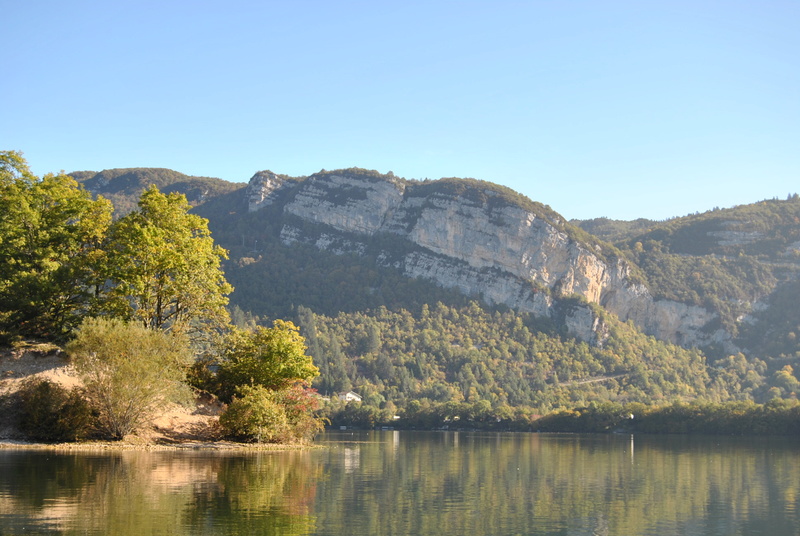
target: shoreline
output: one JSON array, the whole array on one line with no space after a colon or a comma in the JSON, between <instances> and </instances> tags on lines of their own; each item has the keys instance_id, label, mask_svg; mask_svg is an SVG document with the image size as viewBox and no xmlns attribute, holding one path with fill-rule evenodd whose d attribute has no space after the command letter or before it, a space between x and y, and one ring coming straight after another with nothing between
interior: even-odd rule
<instances>
[{"instance_id":1,"label":"shoreline","mask_svg":"<svg viewBox=\"0 0 800 536\"><path fill-rule=\"evenodd\" d=\"M246 452L250 451L269 452L277 452L309 450L323 447L319 445L311 444L297 444L241 443L230 441L188 441L172 443L155 443L124 440L116 442L110 441L94 441L67 443L39 443L8 439L0 439L0 451L26 450L51 451L169 451Z\"/></svg>"}]
</instances>

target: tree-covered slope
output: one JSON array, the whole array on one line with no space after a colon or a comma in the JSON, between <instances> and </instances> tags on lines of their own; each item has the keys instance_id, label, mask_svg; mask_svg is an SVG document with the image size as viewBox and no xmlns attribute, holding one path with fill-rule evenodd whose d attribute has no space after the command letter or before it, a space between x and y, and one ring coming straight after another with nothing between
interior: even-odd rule
<instances>
[{"instance_id":1,"label":"tree-covered slope","mask_svg":"<svg viewBox=\"0 0 800 536\"><path fill-rule=\"evenodd\" d=\"M216 178L189 176L169 169L157 168L126 168L105 170L100 172L88 171L77 171L69 174L93 194L99 194L113 202L116 216L125 215L134 209L141 193L153 184L161 191L165 193L179 192L185 195L190 203L195 206L215 197L244 188L245 184L235 183Z\"/></svg>"},{"instance_id":2,"label":"tree-covered slope","mask_svg":"<svg viewBox=\"0 0 800 536\"><path fill-rule=\"evenodd\" d=\"M800 272L800 198L795 193L784 200L768 200L726 209L719 209L660 222L641 220L633 222L615 222L604 219L578 222L583 229L601 234L612 241L639 267L648 287L656 297L702 306L719 313L722 325L735 336L746 327L746 338L752 339L754 331L741 322L750 314L766 305L776 317L792 316L792 311L780 304L786 300L770 296L775 292L791 292L792 286L784 286L797 279ZM767 347L749 342L748 347Z\"/></svg>"},{"instance_id":3,"label":"tree-covered slope","mask_svg":"<svg viewBox=\"0 0 800 536\"><path fill-rule=\"evenodd\" d=\"M742 356L709 364L701 351L684 349L646 336L632 326L608 317L608 338L603 346L594 346L566 335L555 324L511 311L491 311L474 302L466 306L452 307L439 303L415 311L379 309L373 312L341 313L335 316L317 315L305 308L298 309L298 320L321 374L315 386L323 393L334 393L353 389L364 397L363 404L376 409L395 408L413 411L423 405L462 407L480 404L499 415L509 407L525 407L542 414L558 407L575 407L594 401L659 404L682 400L724 401L741 398L761 399L768 396L765 364L747 362Z\"/></svg>"}]
</instances>

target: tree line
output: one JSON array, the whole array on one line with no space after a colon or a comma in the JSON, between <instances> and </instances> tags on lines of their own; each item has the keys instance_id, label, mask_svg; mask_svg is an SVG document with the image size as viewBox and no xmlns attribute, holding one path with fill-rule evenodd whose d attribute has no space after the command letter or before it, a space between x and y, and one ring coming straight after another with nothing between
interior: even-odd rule
<instances>
[{"instance_id":1,"label":"tree line","mask_svg":"<svg viewBox=\"0 0 800 536\"><path fill-rule=\"evenodd\" d=\"M297 309L297 320L321 374L313 382L319 393L331 395L333 400L324 408L333 425L400 426L424 428L453 427L532 430L537 419L561 410L600 404L638 404L654 408L679 403L726 404L744 402L762 404L775 400L795 400L800 387L796 372L790 364L775 364L737 354L711 360L699 350L681 348L642 334L631 323L622 323L612 315L603 315L608 337L602 345L592 345L569 336L552 321L509 310L492 310L475 302L465 306L424 305L416 312L383 308L370 312L340 313L334 316L318 315L304 306ZM351 389L363 397L360 403L337 401L334 394Z\"/></svg>"}]
</instances>

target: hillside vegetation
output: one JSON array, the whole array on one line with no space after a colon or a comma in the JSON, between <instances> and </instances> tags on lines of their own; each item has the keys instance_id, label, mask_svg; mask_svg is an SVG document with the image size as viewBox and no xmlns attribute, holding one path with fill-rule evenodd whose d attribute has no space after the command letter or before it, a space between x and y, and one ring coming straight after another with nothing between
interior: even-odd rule
<instances>
[{"instance_id":1,"label":"hillside vegetation","mask_svg":"<svg viewBox=\"0 0 800 536\"><path fill-rule=\"evenodd\" d=\"M279 236L286 219L279 202L249 213L244 188L238 184L198 200L193 211L207 218L215 240L230 252L224 267L226 276L236 289L230 298L233 318L239 325L267 324L275 318L291 318L299 324L320 373L314 384L324 395L353 389L365 397L357 413L353 406L339 408L334 414L343 422L377 422L393 413L421 415L477 412L497 416L521 409L529 415L545 413L560 407L576 407L594 402L664 404L680 401L724 402L738 400L763 401L796 397L800 364L800 316L795 305L800 299L800 200L795 196L657 222L646 220L622 222L605 219L569 223L549 207L534 202L506 188L473 179L414 181L355 168L286 179L288 187L279 194L288 196L305 181L334 174L354 174L371 181L389 180L402 185L407 195L460 197L467 203L478 201L521 206L603 257L622 257L630 263L634 280L644 283L656 298L697 305L719 313L718 326L733 334L741 351L729 352L720 347L683 348L655 340L594 305L594 310L605 326L607 337L602 345L593 345L570 338L558 317L542 319L473 301L454 290L441 289L429 281L405 278L398 270L377 261L381 256L410 246L388 235L371 236L361 254L334 254L306 244L284 245ZM292 219L292 225L305 226L310 235L325 233L324 227ZM169 183L182 188L194 187L192 181Z\"/></svg>"},{"instance_id":2,"label":"hillside vegetation","mask_svg":"<svg viewBox=\"0 0 800 536\"><path fill-rule=\"evenodd\" d=\"M798 327L796 308L789 305L800 300L796 281L800 275L800 197L796 193L785 200L769 200L727 209L715 209L704 213L658 222L639 220L632 222L615 222L603 219L578 222L585 230L598 233L610 240L637 265L652 293L657 297L702 306L719 313L722 325L736 337L740 345L762 357L792 356L800 350L800 345L793 344ZM764 325L767 318L779 321L770 328Z\"/></svg>"},{"instance_id":3,"label":"hillside vegetation","mask_svg":"<svg viewBox=\"0 0 800 536\"><path fill-rule=\"evenodd\" d=\"M195 206L215 197L244 188L243 184L232 183L218 178L189 176L172 170L160 168L123 168L100 171L102 172L84 171L73 172L69 174L92 193L99 194L112 202L115 216L122 216L134 210L141 193L149 187L154 186L166 193L178 192L186 196L191 205Z\"/></svg>"}]
</instances>

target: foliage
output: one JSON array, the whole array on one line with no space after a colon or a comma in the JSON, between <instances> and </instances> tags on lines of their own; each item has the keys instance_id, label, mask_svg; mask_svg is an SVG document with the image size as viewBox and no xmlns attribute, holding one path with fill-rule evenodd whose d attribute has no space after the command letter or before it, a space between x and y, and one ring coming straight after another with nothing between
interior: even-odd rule
<instances>
[{"instance_id":1,"label":"foliage","mask_svg":"<svg viewBox=\"0 0 800 536\"><path fill-rule=\"evenodd\" d=\"M7 336L34 336L54 339L65 338L84 316L103 313L139 321L151 328L184 331L196 334L224 324L227 320L226 296L232 289L225 280L220 266L227 253L214 243L204 219L188 213L190 206L182 194L161 194L154 186L141 195L138 210L111 224L111 203L101 197L96 200L71 177L64 175L47 175L40 179L32 176L19 152L0 152L0 267L0 332Z\"/></svg>"},{"instance_id":2,"label":"foliage","mask_svg":"<svg viewBox=\"0 0 800 536\"><path fill-rule=\"evenodd\" d=\"M719 313L722 326L734 335L738 333L740 317L751 311L753 304L775 291L778 285L795 279L800 272L800 252L797 248L800 238L800 198L796 194L785 200L770 200L728 209L719 209L660 222L641 220L634 222L591 221L580 223L584 228L610 239L616 239L616 244L641 270L641 276L656 297L702 306ZM781 306L777 315L792 311Z\"/></svg>"},{"instance_id":3,"label":"foliage","mask_svg":"<svg viewBox=\"0 0 800 536\"><path fill-rule=\"evenodd\" d=\"M277 319L271 328L258 326L251 330L234 329L225 340L215 375L211 370L215 365L209 362L194 367L193 376L197 385L212 391L230 404L219 421L230 437L262 442L307 441L321 430L323 421L315 415L318 405L316 392L305 387L319 372L306 352L305 342L294 323Z\"/></svg>"},{"instance_id":4,"label":"foliage","mask_svg":"<svg viewBox=\"0 0 800 536\"><path fill-rule=\"evenodd\" d=\"M1 152L0 157L0 288L0 331L7 335L30 336L54 339L62 338L79 322L81 317L95 309L100 281L96 269L103 259L102 242L111 220L111 205L102 198L95 200L70 177L63 175L47 175L39 179L31 174L20 154L15 152Z\"/></svg>"},{"instance_id":5,"label":"foliage","mask_svg":"<svg viewBox=\"0 0 800 536\"><path fill-rule=\"evenodd\" d=\"M219 365L220 398L227 401L245 386L260 386L273 390L285 389L297 382L310 382L319 373L310 356L305 354L306 346L298 328L291 322L276 319L272 328L258 327L252 331L233 330L226 340Z\"/></svg>"},{"instance_id":6,"label":"foliage","mask_svg":"<svg viewBox=\"0 0 800 536\"><path fill-rule=\"evenodd\" d=\"M715 360L709 369L710 382L708 397L716 401L733 400L750 400L765 399L768 386L766 376L768 372L766 363L762 360L755 358L748 360L744 354L739 353Z\"/></svg>"},{"instance_id":7,"label":"foliage","mask_svg":"<svg viewBox=\"0 0 800 536\"><path fill-rule=\"evenodd\" d=\"M695 402L691 403L679 402L663 406L648 407L640 404L621 405L612 403L594 404L569 410L560 410L535 421L534 426L538 431L559 432L609 432L618 431L672 434L678 433L740 435L785 435L800 436L800 403L796 400L777 400L762 404L756 404L751 401L716 403Z\"/></svg>"},{"instance_id":8,"label":"foliage","mask_svg":"<svg viewBox=\"0 0 800 536\"><path fill-rule=\"evenodd\" d=\"M232 296L237 324L251 328L267 319L295 314L320 373L314 384L325 393L355 389L365 397L362 405L329 406L330 418L378 424L401 414L404 421L492 428L510 423L531 424L533 416L561 408L580 408L598 404L753 401L797 397L800 356L797 339L800 327L795 305L800 271L800 198L796 196L664 221L617 222L605 219L573 225L550 209L498 185L472 179L411 181L356 168L291 179L272 205L250 214L242 187L213 179L185 176L169 170L137 169L73 173L90 191L114 196L117 214L129 214L110 226L110 206L101 198L96 201L68 176L33 177L19 152L0 152L0 261L0 329L7 338L28 335L61 338L85 316L104 312L159 329L196 335L214 333L226 322L225 295L232 290L221 273L226 252L210 239L209 224L234 259L224 265L228 278L242 290ZM531 212L609 261L625 256L631 264L631 281L646 283L654 296L702 306L719 313L718 325L733 335L744 354L729 355L720 349L689 350L658 342L596 307L593 311L610 337L594 346L568 337L557 313L547 320L469 303L463 295L405 276L394 264L417 246L397 236L379 233L347 249L351 235L339 235L340 255L320 251L312 244L284 245L281 234L286 224L301 226L306 236L325 236L326 227L287 216L281 203L307 179L323 180L334 173L356 176L368 181L389 180L402 187L406 196L448 197L494 209L514 205ZM242 333L232 336L219 361L219 375L209 360L194 367L194 383L229 399L243 386L264 385L285 393L291 373L282 379L275 361L270 363ZM308 380L316 369L309 358Z\"/></svg>"},{"instance_id":9,"label":"foliage","mask_svg":"<svg viewBox=\"0 0 800 536\"><path fill-rule=\"evenodd\" d=\"M655 221L641 218L633 221L617 220L612 220L608 218L597 218L589 220L572 220L571 223L578 226L589 233L604 240L614 243L626 240L642 234L659 224Z\"/></svg>"},{"instance_id":10,"label":"foliage","mask_svg":"<svg viewBox=\"0 0 800 536\"><path fill-rule=\"evenodd\" d=\"M491 207L518 206L550 222L555 227L610 261L625 255L631 263L630 281L645 283L656 298L666 298L704 307L720 313L719 323L708 329L724 328L735 336L740 328L748 328L739 320L781 283L791 281L800 269L800 255L795 244L799 241L800 197L791 195L785 201L773 200L662 221L639 220L626 222L603 219L567 223L557 213L506 188L488 182L471 179L407 180L370 170L353 168L334 171L323 170L311 177L292 178L281 191L292 192L307 179L323 180L334 174L357 177L369 181L391 181L401 185L406 196L446 196ZM211 218L215 236L232 252L234 261L225 266L229 280L248 292L233 293L232 302L249 312L274 318L292 314L291 308L302 304L326 315L386 307L393 309L417 310L430 292L429 304L439 301L456 306L458 297L444 293L442 289L412 281L376 262L382 250L395 248L377 235L362 259L356 255L339 257L302 245L286 247L279 240L285 216L279 202L249 215L242 190L208 189L209 195L198 203L197 212ZM94 191L129 193L130 200L147 184L180 189L191 196L190 181L169 170L135 169L75 174ZM751 341L757 333L750 329L743 347L752 348L770 340ZM785 348L767 350L770 356L786 353ZM793 327L779 335L789 337ZM614 247L601 241L614 241Z\"/></svg>"},{"instance_id":11,"label":"foliage","mask_svg":"<svg viewBox=\"0 0 800 536\"><path fill-rule=\"evenodd\" d=\"M800 215L800 196L790 196L785 200L768 200L723 210L717 209L660 223L631 241L646 242L650 240L660 243L662 248L676 254L693 255L718 255L732 257L742 254L767 259L786 259L787 247L800 239L800 230L798 226Z\"/></svg>"},{"instance_id":12,"label":"foliage","mask_svg":"<svg viewBox=\"0 0 800 536\"><path fill-rule=\"evenodd\" d=\"M719 313L724 327L735 335L739 316L749 311L753 303L776 287L777 280L768 267L753 257L742 255L732 258L712 256L691 256L675 254L662 250L660 244L655 242L645 242L635 258L645 274L656 297L701 306Z\"/></svg>"},{"instance_id":13,"label":"foliage","mask_svg":"<svg viewBox=\"0 0 800 536\"><path fill-rule=\"evenodd\" d=\"M98 427L102 434L113 439L119 439L142 428L148 420L169 402L188 402L191 394L183 381L191 356L182 337L148 329L139 324L127 323L117 319L87 318L78 329L74 340L68 344L67 350L77 371L84 382L87 397L98 416Z\"/></svg>"},{"instance_id":14,"label":"foliage","mask_svg":"<svg viewBox=\"0 0 800 536\"><path fill-rule=\"evenodd\" d=\"M220 424L228 436L236 439L259 442L300 442L310 440L318 432L322 430L322 421L313 415L316 405L316 397L298 384L279 390L270 389L261 385L244 385L239 390L239 395L235 396L220 418Z\"/></svg>"},{"instance_id":15,"label":"foliage","mask_svg":"<svg viewBox=\"0 0 800 536\"><path fill-rule=\"evenodd\" d=\"M306 382L297 382L285 388L273 392L274 399L282 406L286 414L290 427L291 439L296 442L310 441L318 433L323 431L326 419L318 414L320 407L320 399L316 390L309 388Z\"/></svg>"},{"instance_id":16,"label":"foliage","mask_svg":"<svg viewBox=\"0 0 800 536\"><path fill-rule=\"evenodd\" d=\"M287 415L283 407L274 398L275 391L266 388L260 385L246 385L240 388L240 396L234 398L220 418L220 424L227 435L240 440L249 440L257 442L282 442L288 440L290 428Z\"/></svg>"},{"instance_id":17,"label":"foliage","mask_svg":"<svg viewBox=\"0 0 800 536\"><path fill-rule=\"evenodd\" d=\"M407 413L415 401L435 407L439 404L457 404L449 417L473 418L477 404L488 404L493 419L502 408L529 408L529 413L541 414L560 406L570 407L598 400L662 403L666 401L712 396L708 386L711 381L702 353L657 341L609 315L604 320L609 336L602 346L593 346L560 333L552 323L531 316L510 311L491 311L474 302L467 307L452 307L439 303L432 307L424 306L415 315L405 309L394 313L383 307L371 313L341 313L333 317L317 315L304 308L299 309L299 323L309 342L309 350L321 372L314 385L324 394L353 389L364 397L364 405L381 410L390 402ZM727 398L728 392L713 395Z\"/></svg>"},{"instance_id":18,"label":"foliage","mask_svg":"<svg viewBox=\"0 0 800 536\"><path fill-rule=\"evenodd\" d=\"M792 360L796 365L800 365L800 306L800 278L778 285L773 293L764 300L764 306L750 314L749 321L742 324L738 343L741 347L749 349L754 355L775 357L781 359Z\"/></svg>"},{"instance_id":19,"label":"foliage","mask_svg":"<svg viewBox=\"0 0 800 536\"><path fill-rule=\"evenodd\" d=\"M90 408L80 389L67 389L51 381L34 378L25 383L18 392L20 412L20 429L31 440L51 442L74 441L83 439L90 434L93 417Z\"/></svg>"},{"instance_id":20,"label":"foliage","mask_svg":"<svg viewBox=\"0 0 800 536\"><path fill-rule=\"evenodd\" d=\"M189 205L182 194L163 194L155 187L150 187L141 197L138 210L115 222L109 233L108 276L112 283L106 308L116 316L135 321L148 328L194 334L206 332L227 322L226 296L232 289L226 281L220 266L221 260L227 257L225 250L214 244L205 219L188 213Z\"/></svg>"},{"instance_id":21,"label":"foliage","mask_svg":"<svg viewBox=\"0 0 800 536\"><path fill-rule=\"evenodd\" d=\"M334 315L341 311L351 312L375 309L381 306L410 309L417 309L431 300L464 305L469 300L457 291L440 288L430 281L408 278L395 268L381 268L369 260L376 257L363 258L353 255L321 252L312 246L298 245L287 247L275 239L258 239L259 252L249 251L226 265L226 276L237 289L232 295L231 302L242 309L257 315L273 318L284 318L293 315L293 308L302 305L324 314ZM232 247L232 255L241 255L241 247ZM225 234L215 229L214 236Z\"/></svg>"}]
</instances>

